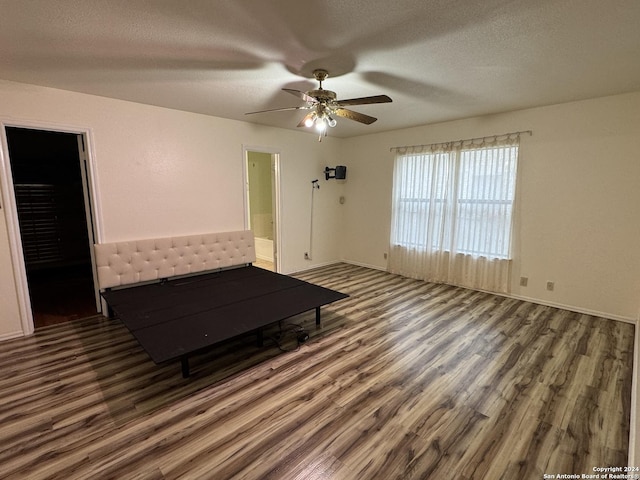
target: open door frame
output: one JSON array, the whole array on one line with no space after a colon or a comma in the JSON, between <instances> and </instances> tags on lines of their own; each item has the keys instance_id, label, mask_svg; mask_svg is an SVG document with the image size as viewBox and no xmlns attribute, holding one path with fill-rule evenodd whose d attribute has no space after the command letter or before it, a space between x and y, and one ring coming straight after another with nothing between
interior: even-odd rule
<instances>
[{"instance_id":1,"label":"open door frame","mask_svg":"<svg viewBox=\"0 0 640 480\"><path fill-rule=\"evenodd\" d=\"M6 131L6 127L11 127L70 133L81 136L83 145L83 151L79 150L83 181L85 200L91 208L87 209L87 215L92 221L88 224L90 240L99 243L103 240L102 218L97 187L96 171L93 148L93 138L91 130L87 128L39 123L35 122L0 119L0 139L2 147L0 151L0 186L4 208L8 234L8 240L16 282L16 289L18 300L18 305L23 335L31 335L34 331L34 324L22 245L14 191ZM99 296L95 259L91 248L92 267L94 276L94 287L98 312L103 311Z\"/></svg>"},{"instance_id":2,"label":"open door frame","mask_svg":"<svg viewBox=\"0 0 640 480\"><path fill-rule=\"evenodd\" d=\"M282 242L280 214L281 208L280 175L281 168L280 161L280 151L271 147L243 145L242 163L243 165L244 208L245 216L245 229L248 229L250 225L249 198L249 179L247 166L249 152L266 153L271 155L273 168L272 177L273 217L274 223L274 268L275 272L281 272L281 248Z\"/></svg>"}]
</instances>

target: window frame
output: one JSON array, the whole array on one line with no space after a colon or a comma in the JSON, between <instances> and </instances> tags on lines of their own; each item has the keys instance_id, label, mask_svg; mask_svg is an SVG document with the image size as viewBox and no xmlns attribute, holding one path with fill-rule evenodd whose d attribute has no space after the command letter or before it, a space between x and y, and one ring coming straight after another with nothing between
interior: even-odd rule
<instances>
[{"instance_id":1,"label":"window frame","mask_svg":"<svg viewBox=\"0 0 640 480\"><path fill-rule=\"evenodd\" d=\"M403 222L407 224L407 207L402 205L415 205L413 215L419 215L421 209L426 216L433 201L443 204L444 227L442 236L430 235L427 231L409 233L398 231L397 218L391 223L391 244L422 251L436 251L441 250L479 257L502 259L512 259L513 218L515 209L517 174L518 145L508 145L471 146L445 151L399 154L394 172L394 189L393 204L394 216L399 209L403 212ZM493 198L475 198L462 191L461 180L461 171L470 160L463 160L464 153L475 150L486 152L498 149L502 152L509 151L510 155L498 155L490 160L496 162L512 162L511 168L506 171L509 176L500 196ZM459 240L459 229L463 228L462 219L459 213L463 205L484 205L496 207L496 211L502 211L501 220L505 225L499 228L500 236L491 240L493 244L492 248L470 248ZM409 170L426 172L426 175L439 175L448 176L448 188L443 188L450 194L440 197L428 196L426 190L424 196L416 196L422 188L411 185L412 196L396 195L399 180L398 176L405 178L413 172ZM447 168L434 171L433 164L437 157L442 158L446 155ZM415 162L420 159L421 165L402 166L402 161L411 159ZM502 178L492 185L505 181L502 165L497 176ZM428 228L423 221L421 230ZM509 198L503 198L506 190ZM420 221L413 221L417 226Z\"/></svg>"}]
</instances>

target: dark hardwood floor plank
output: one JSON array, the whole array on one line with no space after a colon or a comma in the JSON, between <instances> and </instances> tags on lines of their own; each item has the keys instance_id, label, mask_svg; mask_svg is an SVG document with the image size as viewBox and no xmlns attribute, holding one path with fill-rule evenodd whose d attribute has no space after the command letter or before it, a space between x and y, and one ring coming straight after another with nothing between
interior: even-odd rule
<instances>
[{"instance_id":1,"label":"dark hardwood floor plank","mask_svg":"<svg viewBox=\"0 0 640 480\"><path fill-rule=\"evenodd\" d=\"M296 348L295 338L275 324L265 332L265 347L257 348L251 335L227 341L191 359L192 378L183 379L176 363L154 365L120 321L96 317L43 328L30 337L0 343L0 443L0 477L4 479L235 479L292 479L319 480L456 478L460 480L541 479L545 473L588 474L593 466L626 464L629 433L634 326L628 324L451 286L422 282L359 266L336 264L297 274L298 278L348 293L350 297L322 308L322 326L316 327L313 311L289 320L309 332L310 340ZM273 338L285 335L279 344L292 351L281 352Z\"/></svg>"}]
</instances>

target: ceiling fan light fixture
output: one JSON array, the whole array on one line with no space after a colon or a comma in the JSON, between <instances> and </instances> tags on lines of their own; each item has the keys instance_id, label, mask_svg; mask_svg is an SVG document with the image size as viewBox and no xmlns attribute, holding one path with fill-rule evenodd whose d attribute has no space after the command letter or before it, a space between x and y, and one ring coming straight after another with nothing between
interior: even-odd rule
<instances>
[{"instance_id":1,"label":"ceiling fan light fixture","mask_svg":"<svg viewBox=\"0 0 640 480\"><path fill-rule=\"evenodd\" d=\"M312 72L319 84L319 88L305 92L293 89L283 88L282 90L306 102L305 106L279 108L252 112L248 114L292 110L306 110L310 111L298 123L297 127L314 127L320 135L319 140L326 136L328 129L337 126L336 116L349 119L367 125L377 121L377 118L345 108L346 106L375 104L392 102L391 98L386 95L379 95L338 100L335 92L323 89L323 82L328 76L328 72L323 69L317 69Z\"/></svg>"},{"instance_id":2,"label":"ceiling fan light fixture","mask_svg":"<svg viewBox=\"0 0 640 480\"><path fill-rule=\"evenodd\" d=\"M304 124L307 127L311 127L314 125L316 118L315 112L310 116L309 116L305 119Z\"/></svg>"}]
</instances>

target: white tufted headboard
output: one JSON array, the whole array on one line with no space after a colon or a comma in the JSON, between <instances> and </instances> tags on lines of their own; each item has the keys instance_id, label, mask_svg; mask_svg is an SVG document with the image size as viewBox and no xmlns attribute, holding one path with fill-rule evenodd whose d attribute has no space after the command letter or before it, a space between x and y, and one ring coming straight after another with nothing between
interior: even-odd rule
<instances>
[{"instance_id":1,"label":"white tufted headboard","mask_svg":"<svg viewBox=\"0 0 640 480\"><path fill-rule=\"evenodd\" d=\"M97 267L98 282L101 289L147 281L156 280L173 276L226 268L255 262L256 257L253 231L248 230L239 231L132 241L98 244L94 244Z\"/></svg>"}]
</instances>

